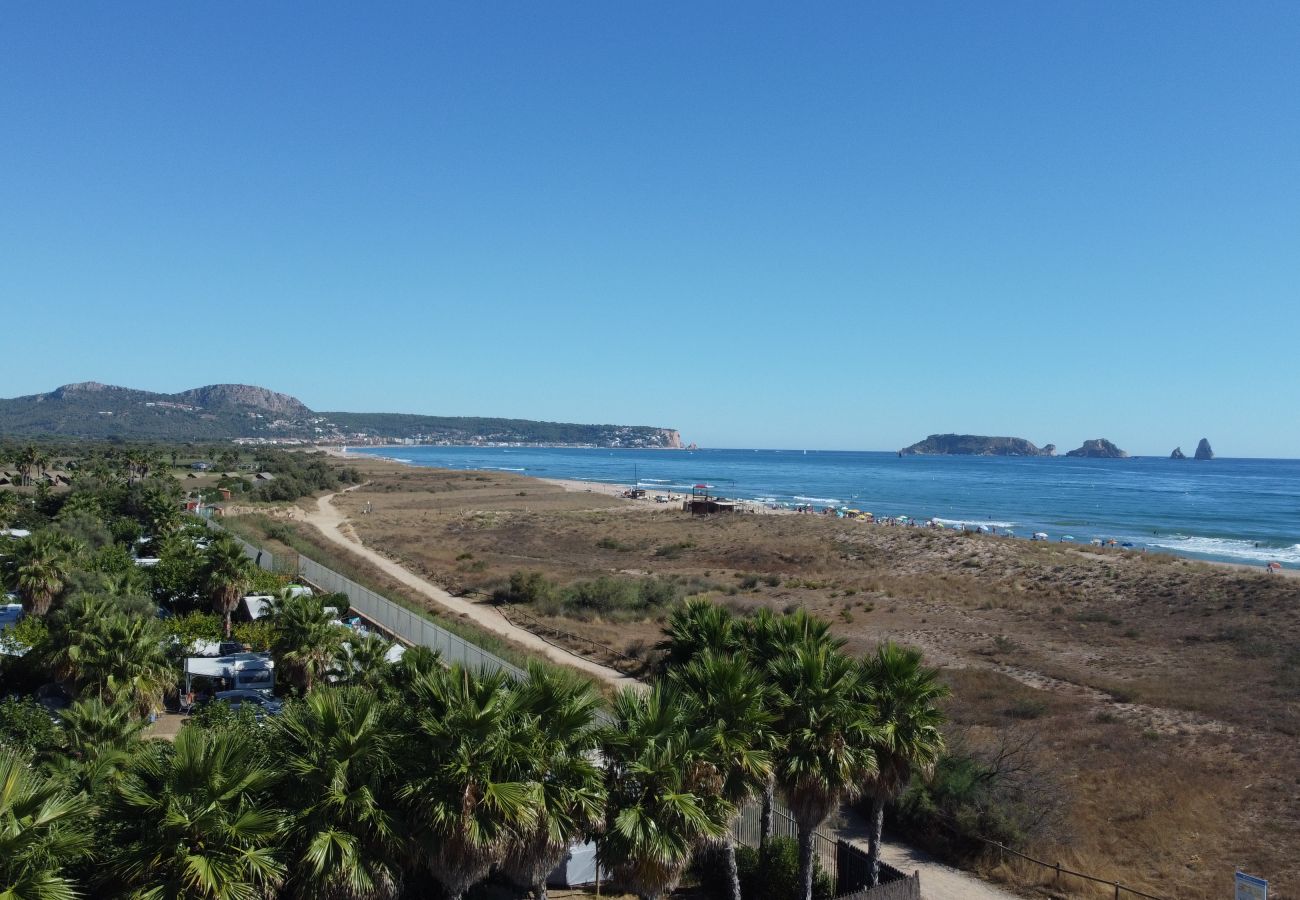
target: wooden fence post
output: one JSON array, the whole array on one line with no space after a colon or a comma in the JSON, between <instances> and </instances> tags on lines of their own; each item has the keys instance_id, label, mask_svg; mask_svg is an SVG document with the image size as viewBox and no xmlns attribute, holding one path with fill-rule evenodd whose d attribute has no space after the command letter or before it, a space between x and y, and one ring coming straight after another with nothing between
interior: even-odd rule
<instances>
[{"instance_id":1,"label":"wooden fence post","mask_svg":"<svg viewBox=\"0 0 1300 900\"><path fill-rule=\"evenodd\" d=\"M1058 861L1055 866L1055 884L1059 886L1060 882L1061 870L1061 863Z\"/></svg>"},{"instance_id":2,"label":"wooden fence post","mask_svg":"<svg viewBox=\"0 0 1300 900\"><path fill-rule=\"evenodd\" d=\"M1121 886L1119 882L1115 882L1114 885L1115 890L1114 894L1115 900L1120 900L1120 896Z\"/></svg>"}]
</instances>

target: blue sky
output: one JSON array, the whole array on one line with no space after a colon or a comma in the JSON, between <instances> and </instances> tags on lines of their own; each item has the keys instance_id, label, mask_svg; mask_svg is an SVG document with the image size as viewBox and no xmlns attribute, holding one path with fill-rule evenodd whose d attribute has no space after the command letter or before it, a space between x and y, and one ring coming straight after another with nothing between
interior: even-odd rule
<instances>
[{"instance_id":1,"label":"blue sky","mask_svg":"<svg viewBox=\"0 0 1300 900\"><path fill-rule=\"evenodd\" d=\"M1300 366L1300 3L609 4L567 3L7 4L0 9L0 292L6 330L0 396L19 396L86 379L170 392L212 382L256 383L296 395L315 409L491 415L673 426L703 445L889 450L939 430L1013 435L1067 448L1102 435L1137 453L1164 453L1208 435L1221 455L1300 457Z\"/></svg>"}]
</instances>

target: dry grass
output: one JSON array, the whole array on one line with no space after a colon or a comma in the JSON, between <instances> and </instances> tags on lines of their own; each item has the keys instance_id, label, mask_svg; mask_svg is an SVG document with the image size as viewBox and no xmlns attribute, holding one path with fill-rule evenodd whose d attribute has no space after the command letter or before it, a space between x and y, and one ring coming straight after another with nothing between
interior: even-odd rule
<instances>
[{"instance_id":1,"label":"dry grass","mask_svg":"<svg viewBox=\"0 0 1300 900\"><path fill-rule=\"evenodd\" d=\"M854 651L865 651L885 637L920 645L954 682L953 721L963 728L1035 727L1042 733L1041 751L1068 799L1064 840L1034 848L1049 859L1169 897L1200 898L1227 896L1236 866L1269 876L1280 896L1300 881L1300 581L1160 556L791 516L690 517L672 509L636 507L599 494L575 492L507 473L442 472L364 461L371 485L338 498L361 539L456 592L483 595L516 571L538 571L561 584L608 574L650 574L689 580L738 612L803 607L826 617ZM660 623L555 620L555 625L637 656L660 637ZM1006 877L1030 870L991 862Z\"/></svg>"}]
</instances>

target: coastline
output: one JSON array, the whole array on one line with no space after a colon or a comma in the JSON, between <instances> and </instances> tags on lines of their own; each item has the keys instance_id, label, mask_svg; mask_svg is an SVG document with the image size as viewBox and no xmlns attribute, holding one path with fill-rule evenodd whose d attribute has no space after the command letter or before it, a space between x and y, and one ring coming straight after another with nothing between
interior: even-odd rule
<instances>
[{"instance_id":1,"label":"coastline","mask_svg":"<svg viewBox=\"0 0 1300 900\"><path fill-rule=\"evenodd\" d=\"M1071 546L1089 552L1122 553L1143 556L1151 555L1266 575L1300 576L1300 567L1288 568L1286 564L1276 562L1281 568L1271 568L1269 562L1242 562L1219 559L1207 559L1173 549L1153 547L1098 546L1090 542L1050 540L1052 544ZM610 482L523 475L534 480L558 486L569 492L594 493L616 498L636 509L680 509L680 503L690 495L677 492L658 492L653 488L646 488L646 497L637 499L625 496L627 486ZM812 515L820 518L820 511L804 512L785 506L773 508L764 501L742 498L726 498L746 514L790 516ZM422 467L418 463L370 453L349 453L352 448L335 445L319 446L315 448L335 458L351 460L384 460L400 465ZM950 524L942 528L935 528L926 521L916 521L903 517L902 523L893 518L882 517L874 521L854 522L854 524L890 527L924 528L939 533L960 533L963 529ZM1027 536L1020 534L1000 534L995 531L987 536L1037 543ZM656 495L669 496L668 502L656 501Z\"/></svg>"}]
</instances>

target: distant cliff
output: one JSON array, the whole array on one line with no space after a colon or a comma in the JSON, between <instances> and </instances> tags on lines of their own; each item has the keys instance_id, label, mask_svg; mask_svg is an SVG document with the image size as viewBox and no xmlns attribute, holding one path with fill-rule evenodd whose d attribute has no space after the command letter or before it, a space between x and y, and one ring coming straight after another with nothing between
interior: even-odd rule
<instances>
[{"instance_id":1,"label":"distant cliff","mask_svg":"<svg viewBox=\"0 0 1300 900\"><path fill-rule=\"evenodd\" d=\"M1083 458L1127 458L1128 454L1107 439L1098 439L1086 440L1080 448L1069 451L1064 455L1068 457Z\"/></svg>"},{"instance_id":2,"label":"distant cliff","mask_svg":"<svg viewBox=\"0 0 1300 900\"><path fill-rule=\"evenodd\" d=\"M899 455L966 455L989 456L1055 456L1055 445L1048 444L1041 448L1026 439L1013 437L997 437L972 435L944 434L930 436L923 440L901 450Z\"/></svg>"},{"instance_id":3,"label":"distant cliff","mask_svg":"<svg viewBox=\"0 0 1300 900\"><path fill-rule=\"evenodd\" d=\"M1195 454L1195 460L1211 460L1215 457L1207 438L1202 438L1198 444Z\"/></svg>"}]
</instances>

